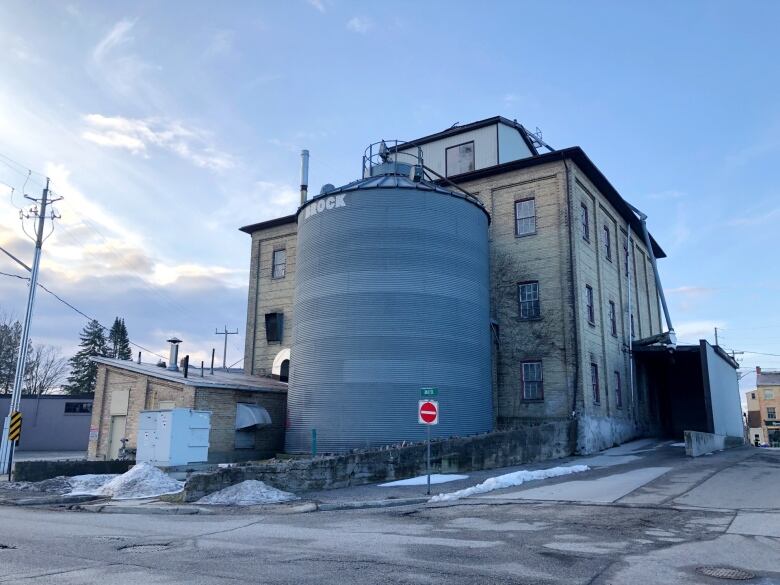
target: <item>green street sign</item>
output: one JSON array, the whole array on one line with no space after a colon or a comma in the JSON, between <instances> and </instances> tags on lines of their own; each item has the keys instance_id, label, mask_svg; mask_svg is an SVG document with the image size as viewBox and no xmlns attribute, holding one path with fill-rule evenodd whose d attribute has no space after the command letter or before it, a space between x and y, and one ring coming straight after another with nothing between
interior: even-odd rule
<instances>
[{"instance_id":1,"label":"green street sign","mask_svg":"<svg viewBox=\"0 0 780 585\"><path fill-rule=\"evenodd\" d=\"M438 388L432 387L428 387L424 388L421 388L421 397L426 398L437 397L438 395Z\"/></svg>"}]
</instances>

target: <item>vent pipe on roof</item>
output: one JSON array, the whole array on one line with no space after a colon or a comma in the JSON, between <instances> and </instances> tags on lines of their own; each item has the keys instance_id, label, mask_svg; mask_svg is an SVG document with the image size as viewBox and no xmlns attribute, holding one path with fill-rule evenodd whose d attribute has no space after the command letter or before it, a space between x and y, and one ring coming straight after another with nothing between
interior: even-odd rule
<instances>
[{"instance_id":1,"label":"vent pipe on roof","mask_svg":"<svg viewBox=\"0 0 780 585\"><path fill-rule=\"evenodd\" d=\"M171 344L170 347L169 364L167 369L171 371L178 371L178 344L183 341L175 337L171 337L173 338L166 340Z\"/></svg>"},{"instance_id":2,"label":"vent pipe on roof","mask_svg":"<svg viewBox=\"0 0 780 585\"><path fill-rule=\"evenodd\" d=\"M305 204L307 200L308 182L309 158L309 151L305 149L301 151L301 182L300 180L301 205Z\"/></svg>"}]
</instances>

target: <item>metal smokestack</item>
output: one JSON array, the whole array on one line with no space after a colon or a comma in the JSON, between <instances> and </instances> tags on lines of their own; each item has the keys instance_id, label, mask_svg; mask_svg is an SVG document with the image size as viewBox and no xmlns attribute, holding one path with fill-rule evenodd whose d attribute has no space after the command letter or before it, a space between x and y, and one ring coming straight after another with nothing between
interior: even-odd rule
<instances>
[{"instance_id":1,"label":"metal smokestack","mask_svg":"<svg viewBox=\"0 0 780 585\"><path fill-rule=\"evenodd\" d=\"M301 205L305 204L307 200L308 182L309 158L309 151L305 149L301 151L301 180L300 185L301 201Z\"/></svg>"},{"instance_id":2,"label":"metal smokestack","mask_svg":"<svg viewBox=\"0 0 780 585\"><path fill-rule=\"evenodd\" d=\"M167 369L171 371L178 371L178 345L183 340L174 337L166 341L171 344L170 347L169 363Z\"/></svg>"}]
</instances>

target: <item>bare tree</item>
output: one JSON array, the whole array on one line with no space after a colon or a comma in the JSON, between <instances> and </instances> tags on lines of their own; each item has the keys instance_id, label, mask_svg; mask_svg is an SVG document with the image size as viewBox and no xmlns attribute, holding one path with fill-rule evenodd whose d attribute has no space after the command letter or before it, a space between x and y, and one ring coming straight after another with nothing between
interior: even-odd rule
<instances>
[{"instance_id":1,"label":"bare tree","mask_svg":"<svg viewBox=\"0 0 780 585\"><path fill-rule=\"evenodd\" d=\"M59 348L49 345L38 344L33 347L31 353L31 362L25 380L25 393L40 395L50 393L61 388L66 378L67 370L67 360L62 356Z\"/></svg>"}]
</instances>

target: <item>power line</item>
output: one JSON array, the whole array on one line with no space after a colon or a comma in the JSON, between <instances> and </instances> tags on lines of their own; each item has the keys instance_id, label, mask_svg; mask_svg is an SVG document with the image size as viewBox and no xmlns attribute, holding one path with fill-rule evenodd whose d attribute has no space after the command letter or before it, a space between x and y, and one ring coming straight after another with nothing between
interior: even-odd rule
<instances>
[{"instance_id":1,"label":"power line","mask_svg":"<svg viewBox=\"0 0 780 585\"><path fill-rule=\"evenodd\" d=\"M42 283L37 283L43 290L51 295L56 299L83 317L89 320L94 321L103 329L107 331L111 330L96 319L85 313L43 285ZM154 355L163 359L167 359L166 357L155 352L141 345L131 341L129 343L141 350ZM26 277L0 271L0 275L15 278L26 281L31 280Z\"/></svg>"}]
</instances>

